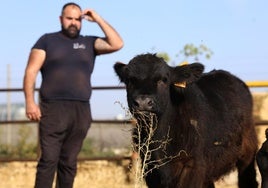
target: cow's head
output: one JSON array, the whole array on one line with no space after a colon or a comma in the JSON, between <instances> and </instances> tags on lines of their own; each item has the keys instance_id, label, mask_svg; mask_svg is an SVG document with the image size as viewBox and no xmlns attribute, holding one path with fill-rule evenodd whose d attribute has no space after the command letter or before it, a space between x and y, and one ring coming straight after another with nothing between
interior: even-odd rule
<instances>
[{"instance_id":1,"label":"cow's head","mask_svg":"<svg viewBox=\"0 0 268 188\"><path fill-rule=\"evenodd\" d=\"M179 91L173 88L186 89L188 84L190 84L198 80L204 69L203 65L199 63L195 63L187 65L172 67L168 66L166 62L161 58L158 57L154 54L143 54L135 57L130 61L128 65L118 62L114 65L114 69L119 78L120 78L121 82L125 83L127 92L127 99L130 110L132 113L137 111L142 112L151 112L157 114L158 116L165 112L167 106L171 101L171 92Z\"/></svg>"}]
</instances>

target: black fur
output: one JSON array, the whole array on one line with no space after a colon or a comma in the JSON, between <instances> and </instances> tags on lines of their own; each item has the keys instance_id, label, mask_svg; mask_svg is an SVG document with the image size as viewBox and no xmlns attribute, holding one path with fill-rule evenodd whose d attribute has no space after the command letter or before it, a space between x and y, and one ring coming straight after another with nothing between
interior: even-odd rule
<instances>
[{"instance_id":1,"label":"black fur","mask_svg":"<svg viewBox=\"0 0 268 188\"><path fill-rule=\"evenodd\" d=\"M130 110L136 119L138 124L142 126L141 133L141 141L144 142L148 136L146 130L150 121L156 129L152 139L156 141L150 147L151 151L155 148L161 148L152 152L148 168L149 172L145 177L148 188L214 188L214 182L237 167L239 174L239 188L257 188L256 174L254 166L255 155L257 148L257 139L254 127L252 113L252 97L250 92L246 85L238 78L228 72L221 70L215 70L208 73L203 73L205 67L199 63L173 67L168 66L162 58L158 58L155 54L143 54L135 57L126 65L118 62L114 66L115 71L122 82L126 83L127 93L127 99ZM136 145L138 141L136 138L138 131L134 129L133 134ZM169 140L165 147L160 147L162 140ZM158 161L166 159L165 163L161 165ZM148 117L151 113L154 117L152 121ZM146 160L142 154L141 156L142 160ZM144 119L144 114L148 116Z\"/></svg>"},{"instance_id":2,"label":"black fur","mask_svg":"<svg viewBox=\"0 0 268 188\"><path fill-rule=\"evenodd\" d=\"M265 132L266 138L266 139L262 145L262 146L257 153L257 156L256 156L258 168L259 168L262 179L262 181L261 188L268 188L268 130L267 128Z\"/></svg>"}]
</instances>

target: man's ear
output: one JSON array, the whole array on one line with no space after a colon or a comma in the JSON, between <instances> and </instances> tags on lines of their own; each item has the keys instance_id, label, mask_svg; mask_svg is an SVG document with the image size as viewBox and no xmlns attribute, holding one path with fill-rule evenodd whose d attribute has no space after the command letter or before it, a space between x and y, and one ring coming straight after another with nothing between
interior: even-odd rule
<instances>
[{"instance_id":1,"label":"man's ear","mask_svg":"<svg viewBox=\"0 0 268 188\"><path fill-rule=\"evenodd\" d=\"M176 87L180 87L183 88L187 87L187 85L198 80L201 76L204 70L204 65L203 65L200 63L191 63L193 64L188 64L180 66L178 66L173 69L172 80L172 81Z\"/></svg>"},{"instance_id":2,"label":"man's ear","mask_svg":"<svg viewBox=\"0 0 268 188\"><path fill-rule=\"evenodd\" d=\"M63 22L63 17L61 16L59 16L60 23L62 24Z\"/></svg>"}]
</instances>

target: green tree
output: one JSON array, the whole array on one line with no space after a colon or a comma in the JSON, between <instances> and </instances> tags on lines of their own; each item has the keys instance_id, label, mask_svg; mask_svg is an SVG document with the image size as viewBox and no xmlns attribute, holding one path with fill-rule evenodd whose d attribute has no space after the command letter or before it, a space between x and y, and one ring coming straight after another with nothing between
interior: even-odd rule
<instances>
[{"instance_id":1,"label":"green tree","mask_svg":"<svg viewBox=\"0 0 268 188\"><path fill-rule=\"evenodd\" d=\"M205 56L206 59L210 59L213 54L213 52L206 46L202 44L198 46L198 47L193 44L186 44L183 49L183 50L180 51L180 54L183 54L185 58L186 59L190 57L193 57L195 61L199 61L199 57L201 56Z\"/></svg>"},{"instance_id":2,"label":"green tree","mask_svg":"<svg viewBox=\"0 0 268 188\"><path fill-rule=\"evenodd\" d=\"M159 57L161 57L167 62L169 62L171 60L168 54L169 53L164 52L161 52L157 53L158 58Z\"/></svg>"},{"instance_id":3,"label":"green tree","mask_svg":"<svg viewBox=\"0 0 268 188\"><path fill-rule=\"evenodd\" d=\"M203 56L207 59L210 59L213 54L213 53L206 45L202 44L198 46L197 46L193 44L188 44L184 45L183 49L179 51L179 52L176 56L177 58L183 56L183 58L179 58L181 59L177 62L174 63L177 64L187 64L189 58L194 58L195 61L199 61L201 56ZM169 55L167 52L160 52L156 54L158 57L162 57L165 61L169 63L171 60L170 56Z\"/></svg>"}]
</instances>

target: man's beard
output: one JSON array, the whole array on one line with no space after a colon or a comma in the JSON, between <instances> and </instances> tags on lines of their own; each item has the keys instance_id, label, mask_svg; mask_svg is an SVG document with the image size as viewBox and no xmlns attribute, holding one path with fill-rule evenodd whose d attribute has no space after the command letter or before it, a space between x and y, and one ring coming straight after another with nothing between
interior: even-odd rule
<instances>
[{"instance_id":1,"label":"man's beard","mask_svg":"<svg viewBox=\"0 0 268 188\"><path fill-rule=\"evenodd\" d=\"M62 31L62 33L68 37L72 38L76 38L80 35L80 31L76 26L72 25L71 25L66 29L62 26L61 25Z\"/></svg>"}]
</instances>

